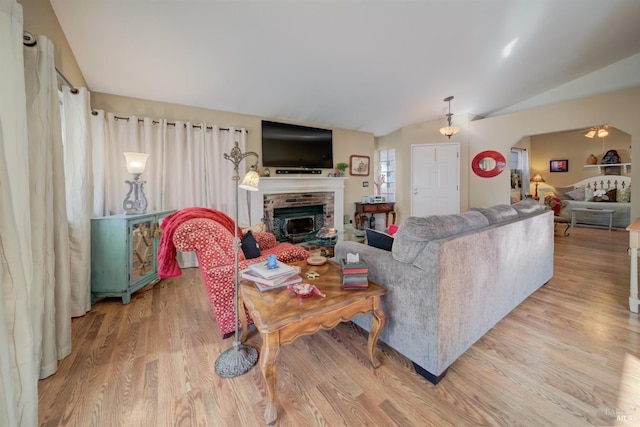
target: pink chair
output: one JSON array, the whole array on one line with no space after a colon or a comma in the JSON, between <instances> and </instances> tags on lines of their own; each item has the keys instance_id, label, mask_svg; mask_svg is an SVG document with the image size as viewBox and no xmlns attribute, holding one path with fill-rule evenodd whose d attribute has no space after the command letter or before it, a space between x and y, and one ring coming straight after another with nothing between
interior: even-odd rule
<instances>
[{"instance_id":1,"label":"pink chair","mask_svg":"<svg viewBox=\"0 0 640 427\"><path fill-rule=\"evenodd\" d=\"M206 218L194 218L184 222L176 228L173 237L173 243L178 251L194 251L197 256L201 273L214 313L219 328L224 338L231 336L235 331L234 295L235 291L234 276L234 258L233 243L234 235L226 228L215 220ZM312 254L302 248L289 243L277 243L274 234L266 232L254 232L254 236L261 249L260 257L247 260L241 250L239 254L239 270L246 269L248 264L260 261L266 261L268 255L275 254L278 260L286 263L308 259ZM245 310L249 325L254 322Z\"/></svg>"}]
</instances>

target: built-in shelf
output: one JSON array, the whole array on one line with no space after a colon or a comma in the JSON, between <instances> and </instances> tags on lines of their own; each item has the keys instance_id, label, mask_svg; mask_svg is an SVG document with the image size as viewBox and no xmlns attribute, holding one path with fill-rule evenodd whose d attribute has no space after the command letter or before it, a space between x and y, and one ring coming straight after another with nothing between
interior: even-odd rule
<instances>
[{"instance_id":1,"label":"built-in shelf","mask_svg":"<svg viewBox=\"0 0 640 427\"><path fill-rule=\"evenodd\" d=\"M624 173L627 173L629 168L631 167L631 163L622 163L618 164L605 164L587 165L583 166L586 168L597 168L599 173L602 173L602 168L605 167L616 167L614 166L622 167Z\"/></svg>"}]
</instances>

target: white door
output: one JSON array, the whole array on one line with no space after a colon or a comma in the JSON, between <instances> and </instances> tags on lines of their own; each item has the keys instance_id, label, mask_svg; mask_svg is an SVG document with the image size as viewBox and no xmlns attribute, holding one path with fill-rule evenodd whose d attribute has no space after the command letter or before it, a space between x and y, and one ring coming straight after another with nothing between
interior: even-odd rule
<instances>
[{"instance_id":1,"label":"white door","mask_svg":"<svg viewBox=\"0 0 640 427\"><path fill-rule=\"evenodd\" d=\"M423 216L459 213L460 200L459 179L459 144L454 143L436 144L412 145L412 183L411 216Z\"/></svg>"}]
</instances>

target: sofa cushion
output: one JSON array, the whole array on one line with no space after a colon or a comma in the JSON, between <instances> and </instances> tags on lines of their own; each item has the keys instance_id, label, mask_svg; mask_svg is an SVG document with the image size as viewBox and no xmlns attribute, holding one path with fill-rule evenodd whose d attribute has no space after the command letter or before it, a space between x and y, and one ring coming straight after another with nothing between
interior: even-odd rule
<instances>
[{"instance_id":1,"label":"sofa cushion","mask_svg":"<svg viewBox=\"0 0 640 427\"><path fill-rule=\"evenodd\" d=\"M512 205L512 206L517 212L520 218L529 216L538 212L545 210L544 205L542 205L533 199L526 199L524 200Z\"/></svg>"},{"instance_id":2,"label":"sofa cushion","mask_svg":"<svg viewBox=\"0 0 640 427\"><path fill-rule=\"evenodd\" d=\"M503 204L487 208L472 208L469 210L479 212L485 216L489 223L491 225L515 219L519 216L517 211L512 207L508 205Z\"/></svg>"},{"instance_id":3,"label":"sofa cushion","mask_svg":"<svg viewBox=\"0 0 640 427\"><path fill-rule=\"evenodd\" d=\"M247 233L242 237L241 242L241 247L246 259L251 259L259 257L261 254L261 249L253 235L252 231L247 231Z\"/></svg>"},{"instance_id":4,"label":"sofa cushion","mask_svg":"<svg viewBox=\"0 0 640 427\"><path fill-rule=\"evenodd\" d=\"M394 241L394 237L386 233L382 232L372 229L367 228L365 231L366 233L367 244L374 247L385 250L390 251L392 250L393 243Z\"/></svg>"},{"instance_id":5,"label":"sofa cushion","mask_svg":"<svg viewBox=\"0 0 640 427\"><path fill-rule=\"evenodd\" d=\"M428 242L434 240L456 235L465 232L483 228L489 225L487 218L479 212L471 211L459 214L443 215L436 215L425 217L409 217L401 226L395 235L395 239L392 248L392 254L394 259L401 262L412 263Z\"/></svg>"}]
</instances>

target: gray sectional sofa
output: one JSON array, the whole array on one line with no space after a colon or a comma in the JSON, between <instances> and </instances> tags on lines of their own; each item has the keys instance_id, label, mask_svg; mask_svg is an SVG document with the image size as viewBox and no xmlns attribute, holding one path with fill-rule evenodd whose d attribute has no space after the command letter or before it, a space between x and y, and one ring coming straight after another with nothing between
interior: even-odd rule
<instances>
[{"instance_id":1,"label":"gray sectional sofa","mask_svg":"<svg viewBox=\"0 0 640 427\"><path fill-rule=\"evenodd\" d=\"M346 258L346 253L358 253L369 266L369 279L386 287L387 293L381 300L387 320L380 339L411 360L417 372L435 384L445 375L449 366L473 344L514 308L552 277L554 246L553 212L544 210L539 204L525 201L514 205L501 205L489 208L471 210L462 214L407 218L395 236L391 252L356 242L339 241L334 249L336 258ZM359 316L353 322L369 331L371 316Z\"/></svg>"}]
</instances>

